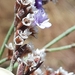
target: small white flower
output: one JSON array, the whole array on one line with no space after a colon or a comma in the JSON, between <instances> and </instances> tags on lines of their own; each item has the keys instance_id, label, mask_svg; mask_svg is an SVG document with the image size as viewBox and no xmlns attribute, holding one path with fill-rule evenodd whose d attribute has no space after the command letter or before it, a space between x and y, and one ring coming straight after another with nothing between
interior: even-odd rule
<instances>
[{"instance_id":1,"label":"small white flower","mask_svg":"<svg viewBox=\"0 0 75 75\"><path fill-rule=\"evenodd\" d=\"M75 75L73 72L67 73L69 72L65 70L61 67L56 71L55 72L56 74L61 73L63 75Z\"/></svg>"},{"instance_id":2,"label":"small white flower","mask_svg":"<svg viewBox=\"0 0 75 75\"><path fill-rule=\"evenodd\" d=\"M51 74L54 70L52 68L48 67L47 66L46 70L51 72Z\"/></svg>"},{"instance_id":3,"label":"small white flower","mask_svg":"<svg viewBox=\"0 0 75 75\"><path fill-rule=\"evenodd\" d=\"M34 52L35 55L39 55L41 57L45 57L46 53L45 54L45 49L40 49L42 50L36 49Z\"/></svg>"},{"instance_id":4,"label":"small white flower","mask_svg":"<svg viewBox=\"0 0 75 75\"><path fill-rule=\"evenodd\" d=\"M31 14L29 13L28 15L22 19L22 23L23 23L23 25L25 25L25 26L30 26L32 23L34 19L34 14ZM25 22L25 18L27 21ZM27 22L28 21L28 22Z\"/></svg>"},{"instance_id":5,"label":"small white flower","mask_svg":"<svg viewBox=\"0 0 75 75\"><path fill-rule=\"evenodd\" d=\"M41 49L41 50L38 49L33 52L35 60L36 59L41 59L43 62L46 55L45 50L46 49Z\"/></svg>"},{"instance_id":6,"label":"small white flower","mask_svg":"<svg viewBox=\"0 0 75 75\"><path fill-rule=\"evenodd\" d=\"M32 50L33 53L34 49L34 45L31 43L27 44L27 47L31 49L29 50Z\"/></svg>"},{"instance_id":7,"label":"small white flower","mask_svg":"<svg viewBox=\"0 0 75 75\"><path fill-rule=\"evenodd\" d=\"M28 14L27 16L22 19L22 21L23 25L28 26L30 26L32 23L34 19L34 14Z\"/></svg>"},{"instance_id":8,"label":"small white flower","mask_svg":"<svg viewBox=\"0 0 75 75\"><path fill-rule=\"evenodd\" d=\"M7 44L9 45L5 44L6 48L11 49L9 50L14 50L14 47L12 43Z\"/></svg>"},{"instance_id":9,"label":"small white flower","mask_svg":"<svg viewBox=\"0 0 75 75\"><path fill-rule=\"evenodd\" d=\"M35 70L34 74L37 75L43 75L43 73L41 69L39 68L36 70Z\"/></svg>"},{"instance_id":10,"label":"small white flower","mask_svg":"<svg viewBox=\"0 0 75 75\"><path fill-rule=\"evenodd\" d=\"M26 31L25 29L23 33L21 30L18 30L18 32L22 39L27 39L30 34L31 34L33 33L28 30L30 29L26 29Z\"/></svg>"},{"instance_id":11,"label":"small white flower","mask_svg":"<svg viewBox=\"0 0 75 75\"><path fill-rule=\"evenodd\" d=\"M34 14L30 14L30 12L27 16L27 18L29 18L32 22L34 19Z\"/></svg>"},{"instance_id":12,"label":"small white flower","mask_svg":"<svg viewBox=\"0 0 75 75\"><path fill-rule=\"evenodd\" d=\"M31 67L36 66L36 63L35 63L33 54L28 54L28 57L26 61L27 63L27 65L31 65Z\"/></svg>"},{"instance_id":13,"label":"small white flower","mask_svg":"<svg viewBox=\"0 0 75 75\"><path fill-rule=\"evenodd\" d=\"M61 67L56 71L55 72L56 74L61 73L65 75L67 75L69 73L66 71Z\"/></svg>"},{"instance_id":14,"label":"small white flower","mask_svg":"<svg viewBox=\"0 0 75 75\"><path fill-rule=\"evenodd\" d=\"M30 19L26 17L22 19L22 24L26 26L30 26L31 25L31 21L29 20Z\"/></svg>"},{"instance_id":15,"label":"small white flower","mask_svg":"<svg viewBox=\"0 0 75 75\"><path fill-rule=\"evenodd\" d=\"M27 16L22 19L22 21L23 25L28 26L30 26L34 20L34 14L28 14Z\"/></svg>"},{"instance_id":16,"label":"small white flower","mask_svg":"<svg viewBox=\"0 0 75 75\"><path fill-rule=\"evenodd\" d=\"M34 61L34 57L33 54L28 54L28 59L26 60Z\"/></svg>"},{"instance_id":17,"label":"small white flower","mask_svg":"<svg viewBox=\"0 0 75 75\"><path fill-rule=\"evenodd\" d=\"M0 75L15 75L13 73L8 70L5 69L0 67Z\"/></svg>"}]
</instances>

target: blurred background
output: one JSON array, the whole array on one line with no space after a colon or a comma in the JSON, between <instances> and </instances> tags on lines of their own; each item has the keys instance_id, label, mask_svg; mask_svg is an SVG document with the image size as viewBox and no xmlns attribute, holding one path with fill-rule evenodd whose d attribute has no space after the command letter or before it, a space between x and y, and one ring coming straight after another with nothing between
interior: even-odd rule
<instances>
[{"instance_id":1,"label":"blurred background","mask_svg":"<svg viewBox=\"0 0 75 75\"><path fill-rule=\"evenodd\" d=\"M38 33L37 39L32 37L27 40L26 42L32 42L34 44L35 48L41 48L46 44L62 33L74 25L75 25L75 0L57 0L59 1L55 4L51 2L50 2L45 5L44 6L46 12L47 12L49 19L50 17L50 23L51 21L52 25L50 28L41 30L42 29L38 28L39 32ZM55 69L55 70L62 66L65 69L69 71L73 71L75 74L75 48L73 48L71 49L65 50L57 52L55 52L47 53L45 64L46 66L50 66L50 67ZM14 6L15 0L0 0L0 48L1 46L3 41L13 21L14 17ZM71 44L74 43L75 43L75 31L73 32L67 36L63 38L63 39L56 43L52 46L51 45L51 49L53 47L58 47ZM13 40L13 33L11 37L9 40L9 42L12 42ZM4 58L7 54L6 51L7 53L7 48L4 53L4 57L3 55Z\"/></svg>"}]
</instances>

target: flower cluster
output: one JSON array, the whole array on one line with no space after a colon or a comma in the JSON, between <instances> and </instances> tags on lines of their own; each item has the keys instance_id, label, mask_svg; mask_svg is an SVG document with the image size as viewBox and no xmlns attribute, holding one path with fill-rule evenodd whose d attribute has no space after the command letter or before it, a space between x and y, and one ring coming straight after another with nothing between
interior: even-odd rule
<instances>
[{"instance_id":1,"label":"flower cluster","mask_svg":"<svg viewBox=\"0 0 75 75\"><path fill-rule=\"evenodd\" d=\"M31 74L36 75L35 73L38 68L40 67L44 60L45 54L44 50L45 51L44 49L40 50L36 49L38 50L32 51L34 52L30 54L29 53L27 58L24 62L24 59L22 59L18 58L17 60L19 64L17 71L17 75L33 75ZM38 75L38 74L37 73L37 75Z\"/></svg>"},{"instance_id":2,"label":"flower cluster","mask_svg":"<svg viewBox=\"0 0 75 75\"><path fill-rule=\"evenodd\" d=\"M31 48L33 47L29 46L27 45L29 44L24 44L24 41L31 35L35 37L36 37L37 32L38 34L37 26L38 26L43 29L46 28L50 27L51 25L51 23L49 23L49 20L46 13L45 12L42 6L42 0L31 0L33 1L29 0L16 0L15 9L15 13L14 24L15 28L14 37L14 42L15 46L14 49L15 51L13 55L16 61L18 57L22 57L22 56L27 54L28 52L32 52ZM14 55L17 54L17 56Z\"/></svg>"},{"instance_id":3,"label":"flower cluster","mask_svg":"<svg viewBox=\"0 0 75 75\"><path fill-rule=\"evenodd\" d=\"M19 63L19 65L17 71L17 75L29 75L34 72L34 71L40 67L44 60L43 60L45 55L44 50L39 51L39 49L35 50L33 45L31 43L27 44L25 44L25 40L28 39L28 38L30 35L34 37L36 37L36 35L38 32L37 26L43 29L46 28L50 27L51 25L51 23L49 23L49 20L47 15L44 10L42 6L42 0L16 0L15 6L14 8L15 12L14 23L14 40L13 38L14 44L10 43L8 43L10 44L5 46L8 48L8 59L11 59L10 68L15 65L14 64L17 60ZM22 60L24 56L25 56L28 54L28 58L26 61ZM32 53L30 54L27 53Z\"/></svg>"},{"instance_id":4,"label":"flower cluster","mask_svg":"<svg viewBox=\"0 0 75 75\"><path fill-rule=\"evenodd\" d=\"M45 9L44 11L42 4L43 5L45 1L47 2L48 0L16 0L15 6L14 10L15 9L14 25L14 37L13 42L14 40L14 44L10 43L8 44L10 45L5 45L8 49L8 59L12 59L11 60L10 66L11 72L13 68L11 67L13 67L15 62L18 62L19 64L17 70L17 74L15 75L74 75L73 73L69 73L61 68L60 68L56 71L54 71L50 68L46 68L44 72L42 71L40 67L44 61L44 59L46 54L45 53L45 49L40 49L42 50L37 49L35 50L33 45L31 43L27 44L25 44L25 40L27 40L30 35L34 37L36 37L36 35L38 32L37 26L41 28L41 29L48 28L52 25L51 24L49 21L47 14L45 13ZM27 58L26 59L25 61L24 57L28 54ZM53 1L55 0L51 0Z\"/></svg>"},{"instance_id":5,"label":"flower cluster","mask_svg":"<svg viewBox=\"0 0 75 75\"><path fill-rule=\"evenodd\" d=\"M68 73L68 72L61 67L55 71L51 68L47 68L44 75L75 75L73 72Z\"/></svg>"}]
</instances>

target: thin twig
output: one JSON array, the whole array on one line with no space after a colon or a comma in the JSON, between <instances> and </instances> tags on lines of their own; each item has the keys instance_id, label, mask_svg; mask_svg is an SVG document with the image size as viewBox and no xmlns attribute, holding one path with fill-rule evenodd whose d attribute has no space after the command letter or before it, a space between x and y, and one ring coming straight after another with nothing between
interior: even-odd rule
<instances>
[{"instance_id":1,"label":"thin twig","mask_svg":"<svg viewBox=\"0 0 75 75\"><path fill-rule=\"evenodd\" d=\"M55 48L46 49L46 52L52 52L64 50L72 48L75 48L75 44L70 44L72 45L68 45Z\"/></svg>"},{"instance_id":2,"label":"thin twig","mask_svg":"<svg viewBox=\"0 0 75 75\"><path fill-rule=\"evenodd\" d=\"M60 35L51 41L42 48L46 48L45 49L51 46L66 36L75 30L75 24L74 26L70 28Z\"/></svg>"},{"instance_id":3,"label":"thin twig","mask_svg":"<svg viewBox=\"0 0 75 75\"><path fill-rule=\"evenodd\" d=\"M14 30L14 25L12 24L6 36L2 45L0 49L0 58L1 58L5 48L5 45L8 41L11 35Z\"/></svg>"}]
</instances>

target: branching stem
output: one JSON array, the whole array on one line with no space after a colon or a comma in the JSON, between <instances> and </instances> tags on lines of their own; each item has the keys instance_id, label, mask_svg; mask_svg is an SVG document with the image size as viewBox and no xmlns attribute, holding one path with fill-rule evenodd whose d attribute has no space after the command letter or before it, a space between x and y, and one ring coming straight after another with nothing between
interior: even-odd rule
<instances>
[{"instance_id":1,"label":"branching stem","mask_svg":"<svg viewBox=\"0 0 75 75\"><path fill-rule=\"evenodd\" d=\"M74 26L70 28L64 32L54 39L44 46L43 48L45 48L45 49L51 46L66 36L75 30L75 24Z\"/></svg>"},{"instance_id":2,"label":"branching stem","mask_svg":"<svg viewBox=\"0 0 75 75\"><path fill-rule=\"evenodd\" d=\"M52 52L64 50L72 48L75 48L75 44L70 44L72 45L68 45L55 48L46 49L46 52Z\"/></svg>"}]
</instances>

